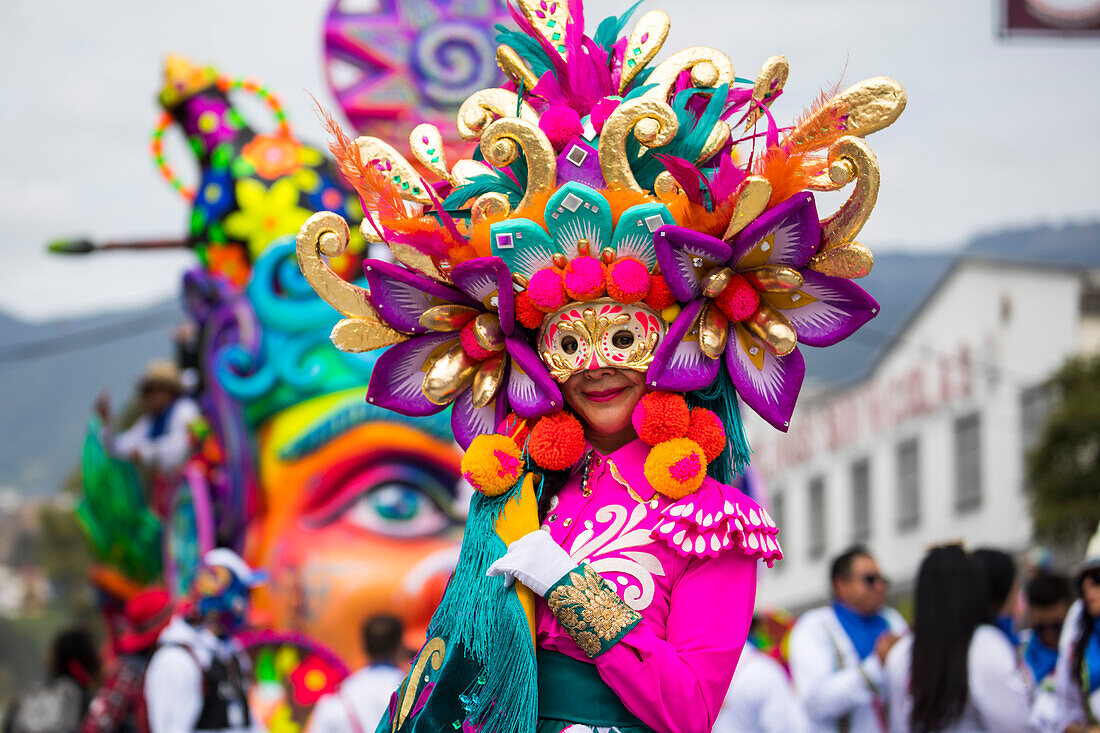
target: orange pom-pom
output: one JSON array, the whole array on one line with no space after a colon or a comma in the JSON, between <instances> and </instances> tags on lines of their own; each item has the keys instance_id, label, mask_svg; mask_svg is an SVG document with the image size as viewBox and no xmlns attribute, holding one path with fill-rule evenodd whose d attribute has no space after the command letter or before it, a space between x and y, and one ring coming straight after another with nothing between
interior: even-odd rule
<instances>
[{"instance_id":1,"label":"orange pom-pom","mask_svg":"<svg viewBox=\"0 0 1100 733\"><path fill-rule=\"evenodd\" d=\"M695 442L687 438L677 438L658 444L652 448L644 464L644 475L654 490L673 500L677 500L698 490L706 475L707 462L702 448Z\"/></svg>"},{"instance_id":2,"label":"orange pom-pom","mask_svg":"<svg viewBox=\"0 0 1100 733\"><path fill-rule=\"evenodd\" d=\"M703 450L708 463L713 462L722 452L726 446L726 439L723 426L717 415L713 412L704 408L698 407L691 410L689 427L687 433L687 437L699 445Z\"/></svg>"},{"instance_id":3,"label":"orange pom-pom","mask_svg":"<svg viewBox=\"0 0 1100 733\"><path fill-rule=\"evenodd\" d=\"M586 445L582 425L574 416L564 411L541 417L531 431L528 443L530 457L541 467L556 471L564 470L576 464L582 458Z\"/></svg>"},{"instance_id":4,"label":"orange pom-pom","mask_svg":"<svg viewBox=\"0 0 1100 733\"><path fill-rule=\"evenodd\" d=\"M660 311L675 303L676 301L663 277L659 274L650 274L650 286L648 294L644 300L646 304L655 310Z\"/></svg>"},{"instance_id":5,"label":"orange pom-pom","mask_svg":"<svg viewBox=\"0 0 1100 733\"><path fill-rule=\"evenodd\" d=\"M649 392L639 401L632 414L632 423L640 439L652 446L672 439L686 437L690 421L690 412L682 395L671 392Z\"/></svg>"},{"instance_id":6,"label":"orange pom-pom","mask_svg":"<svg viewBox=\"0 0 1100 733\"><path fill-rule=\"evenodd\" d=\"M461 461L462 474L475 490L489 496L496 496L504 493L514 486L523 472L524 464L521 450L511 438L497 434L476 436L468 448Z\"/></svg>"},{"instance_id":7,"label":"orange pom-pom","mask_svg":"<svg viewBox=\"0 0 1100 733\"><path fill-rule=\"evenodd\" d=\"M516 317L520 324L526 328L533 330L540 328L542 320L545 314L535 306L527 292L524 291L517 294L515 300L515 309Z\"/></svg>"}]
</instances>

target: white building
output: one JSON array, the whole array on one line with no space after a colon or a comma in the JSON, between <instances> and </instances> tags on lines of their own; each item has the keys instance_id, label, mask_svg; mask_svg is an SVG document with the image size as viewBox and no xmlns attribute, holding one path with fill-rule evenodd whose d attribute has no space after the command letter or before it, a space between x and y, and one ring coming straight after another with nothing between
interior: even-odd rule
<instances>
[{"instance_id":1,"label":"white building","mask_svg":"<svg viewBox=\"0 0 1100 733\"><path fill-rule=\"evenodd\" d=\"M747 419L754 464L765 480L786 558L763 576L758 603L800 610L823 601L827 594L830 559L856 541L869 545L896 589L910 588L919 561L929 546L953 540L1020 551L1028 547L1032 530L1025 492L1024 456L1046 412L1047 396L1038 386L1072 355L1100 351L1100 269L1035 266L989 257L959 258L879 357L867 377L857 383L812 394L804 388L788 433L782 435L756 418Z\"/></svg>"}]
</instances>

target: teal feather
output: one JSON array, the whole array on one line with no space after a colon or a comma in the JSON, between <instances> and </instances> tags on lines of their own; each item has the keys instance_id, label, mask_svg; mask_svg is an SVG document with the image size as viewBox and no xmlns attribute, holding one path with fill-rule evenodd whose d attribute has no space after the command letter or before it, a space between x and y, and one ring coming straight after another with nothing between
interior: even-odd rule
<instances>
[{"instance_id":1,"label":"teal feather","mask_svg":"<svg viewBox=\"0 0 1100 733\"><path fill-rule=\"evenodd\" d=\"M545 51L536 40L519 31L514 30L498 23L495 28L498 32L495 39L498 45L507 45L514 49L529 66L534 75L539 78L553 67Z\"/></svg>"},{"instance_id":2,"label":"teal feather","mask_svg":"<svg viewBox=\"0 0 1100 733\"><path fill-rule=\"evenodd\" d=\"M728 96L728 85L723 85L712 92L695 88L684 90L675 96L671 105L677 117L679 125L676 136L666 145L654 149L643 148L632 135L627 137L626 150L635 178L644 189L652 189L655 179L665 168L654 154L670 155L694 162L702 152L714 126L720 121ZM694 95L708 93L711 97L702 114L697 117L687 106Z\"/></svg>"},{"instance_id":3,"label":"teal feather","mask_svg":"<svg viewBox=\"0 0 1100 733\"><path fill-rule=\"evenodd\" d=\"M656 84L648 84L640 83L638 80L644 72L647 79L652 70L646 69L636 77L630 91L623 97L622 101L625 102L642 96L647 92L657 86Z\"/></svg>"},{"instance_id":4,"label":"teal feather","mask_svg":"<svg viewBox=\"0 0 1100 733\"><path fill-rule=\"evenodd\" d=\"M449 211L464 207L469 202L486 193L496 192L505 194L513 207L517 206L523 195L524 189L517 186L516 182L507 176L495 171L493 173L474 176L465 184L452 191L443 202L444 208ZM526 177L526 165L523 169L525 185Z\"/></svg>"},{"instance_id":5,"label":"teal feather","mask_svg":"<svg viewBox=\"0 0 1100 733\"><path fill-rule=\"evenodd\" d=\"M429 625L428 638L438 636L463 646L483 670L483 684L473 684L462 697L470 720L481 730L505 733L525 733L534 730L537 713L537 677L534 649L525 613L516 593L505 585L504 576L487 577L486 569L506 552L507 547L495 530L495 519L511 503L517 507L523 476L511 489L496 498L477 493L472 496L457 568Z\"/></svg>"},{"instance_id":6,"label":"teal feather","mask_svg":"<svg viewBox=\"0 0 1100 733\"><path fill-rule=\"evenodd\" d=\"M708 466L707 474L722 484L729 484L743 473L751 458L751 450L746 437L735 387L726 369L722 367L716 380L707 388L684 394L690 408L703 407L715 413L725 428L727 442L725 450Z\"/></svg>"},{"instance_id":7,"label":"teal feather","mask_svg":"<svg viewBox=\"0 0 1100 733\"><path fill-rule=\"evenodd\" d=\"M630 18L643 0L639 0L620 16L609 16L600 22L593 38L594 42L610 54L614 46Z\"/></svg>"}]
</instances>

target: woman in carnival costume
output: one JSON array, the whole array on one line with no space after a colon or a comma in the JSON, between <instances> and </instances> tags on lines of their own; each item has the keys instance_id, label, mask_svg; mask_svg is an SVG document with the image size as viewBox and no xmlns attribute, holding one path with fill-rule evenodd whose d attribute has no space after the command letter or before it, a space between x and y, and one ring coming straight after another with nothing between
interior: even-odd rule
<instances>
[{"instance_id":1,"label":"woman in carnival costume","mask_svg":"<svg viewBox=\"0 0 1100 733\"><path fill-rule=\"evenodd\" d=\"M587 38L581 4L525 0L512 11L520 32L501 29L497 59L511 83L474 94L459 108L458 131L479 145L473 159L447 166L438 129L422 124L410 136L413 156L440 181L428 182L393 146L375 138L347 139L329 119L333 149L364 202L367 238L386 242L398 263L365 261L369 292L337 277L323 258L339 255L348 237L347 225L335 214L315 214L298 233L299 264L316 291L346 317L333 329L333 343L350 352L390 347L379 359L367 392L367 402L410 415L434 414L450 404L455 435L466 450L462 472L474 488L460 561L409 675L395 694L379 731L553 732L615 729L625 733L710 731L748 633L760 558L770 565L782 555L768 512L728 484L749 460L737 399L785 431L805 372L799 345L827 346L850 335L877 312L877 303L850 280L870 271L871 253L854 239L874 205L879 182L877 162L862 137L895 121L905 105L904 90L894 81L878 77L822 98L782 135L769 110L787 80L787 60L773 56L752 81L736 77L730 59L717 50L690 47L649 68L667 36L670 18L662 11L647 12L623 38L627 17L607 19ZM820 221L811 190L836 190L850 183L854 190L838 212Z\"/></svg>"}]
</instances>

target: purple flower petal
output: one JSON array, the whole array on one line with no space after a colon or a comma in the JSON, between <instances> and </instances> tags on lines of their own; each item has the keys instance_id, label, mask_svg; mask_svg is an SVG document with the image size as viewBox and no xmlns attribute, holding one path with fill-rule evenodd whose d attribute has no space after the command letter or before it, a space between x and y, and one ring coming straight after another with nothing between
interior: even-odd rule
<instances>
[{"instance_id":1,"label":"purple flower petal","mask_svg":"<svg viewBox=\"0 0 1100 733\"><path fill-rule=\"evenodd\" d=\"M509 337L506 341L506 348L512 360L507 382L507 396L511 409L524 418L540 416L561 409L564 403L560 389L536 353L526 341L517 337Z\"/></svg>"},{"instance_id":2,"label":"purple flower petal","mask_svg":"<svg viewBox=\"0 0 1100 733\"><path fill-rule=\"evenodd\" d=\"M470 260L455 267L452 273L452 280L463 293L481 304L486 310L498 312L502 329L506 335L510 335L515 327L514 291L511 275L505 262L500 258L495 256Z\"/></svg>"},{"instance_id":3,"label":"purple flower petal","mask_svg":"<svg viewBox=\"0 0 1100 733\"><path fill-rule=\"evenodd\" d=\"M734 239L732 257L730 261L738 272L770 264L799 268L803 267L820 247L820 226L812 192L802 192L790 198L764 213L749 225Z\"/></svg>"},{"instance_id":4,"label":"purple flower petal","mask_svg":"<svg viewBox=\"0 0 1100 733\"><path fill-rule=\"evenodd\" d=\"M423 381L425 376L424 363L434 351L447 342L457 342L459 336L457 332L444 333L431 333L414 337L409 340L390 347L380 355L372 372L367 394L367 402L409 416L424 416L438 413L446 407L429 401L423 391Z\"/></svg>"},{"instance_id":5,"label":"purple flower petal","mask_svg":"<svg viewBox=\"0 0 1100 733\"><path fill-rule=\"evenodd\" d=\"M721 240L690 229L678 226L665 226L658 229L654 237L654 245L661 272L673 296L683 303L692 300L701 295L702 289L699 274L695 261L699 259L709 262L712 266L728 261L731 253L730 246Z\"/></svg>"},{"instance_id":6,"label":"purple flower petal","mask_svg":"<svg viewBox=\"0 0 1100 733\"><path fill-rule=\"evenodd\" d=\"M776 356L755 340L741 324L733 324L726 350L726 365L734 385L741 399L764 419L778 429L786 432L801 387L805 372L804 360L798 349L783 357Z\"/></svg>"},{"instance_id":7,"label":"purple flower petal","mask_svg":"<svg viewBox=\"0 0 1100 733\"><path fill-rule=\"evenodd\" d=\"M412 272L398 265L378 260L365 260L364 271L371 294L371 302L385 322L394 329L407 333L422 333L428 330L419 323L420 316L430 307L444 303L456 303L475 306L476 302L469 299L459 291Z\"/></svg>"},{"instance_id":8,"label":"purple flower petal","mask_svg":"<svg viewBox=\"0 0 1100 733\"><path fill-rule=\"evenodd\" d=\"M502 387L494 400L484 408L475 408L472 403L473 389L467 389L458 396L453 404L452 410L451 423L455 438L464 451L474 438L482 434L494 433L507 414L507 401L503 398L504 392Z\"/></svg>"},{"instance_id":9,"label":"purple flower petal","mask_svg":"<svg viewBox=\"0 0 1100 733\"><path fill-rule=\"evenodd\" d=\"M685 306L669 328L657 348L647 374L648 387L669 391L690 391L704 388L710 385L718 375L720 360L707 357L700 349L696 322L705 300L697 299Z\"/></svg>"},{"instance_id":10,"label":"purple flower petal","mask_svg":"<svg viewBox=\"0 0 1100 733\"><path fill-rule=\"evenodd\" d=\"M800 290L792 293L769 293L762 295L768 303L779 309L788 318L795 329L800 344L819 347L832 345L848 337L878 313L879 305L866 291L848 279L828 276L807 269L802 272L804 283Z\"/></svg>"}]
</instances>

